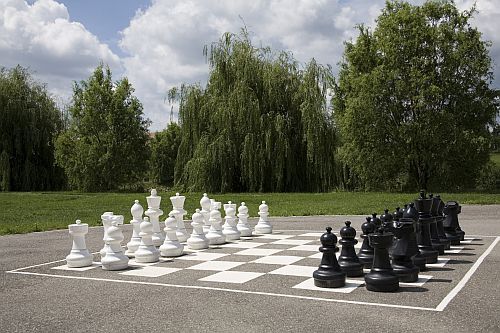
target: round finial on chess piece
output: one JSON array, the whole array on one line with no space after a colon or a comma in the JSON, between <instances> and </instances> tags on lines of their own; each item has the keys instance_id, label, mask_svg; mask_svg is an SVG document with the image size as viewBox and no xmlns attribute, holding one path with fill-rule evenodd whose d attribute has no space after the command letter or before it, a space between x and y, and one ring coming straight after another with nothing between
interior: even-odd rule
<instances>
[{"instance_id":1,"label":"round finial on chess piece","mask_svg":"<svg viewBox=\"0 0 500 333\"><path fill-rule=\"evenodd\" d=\"M176 196L180 196L180 192L179 194L177 191Z\"/></svg>"},{"instance_id":2,"label":"round finial on chess piece","mask_svg":"<svg viewBox=\"0 0 500 333\"><path fill-rule=\"evenodd\" d=\"M78 225L82 224L81 223L81 220L78 219L74 222Z\"/></svg>"},{"instance_id":3,"label":"round finial on chess piece","mask_svg":"<svg viewBox=\"0 0 500 333\"><path fill-rule=\"evenodd\" d=\"M151 196L157 196L157 190L156 189L152 189L151 192Z\"/></svg>"},{"instance_id":4,"label":"round finial on chess piece","mask_svg":"<svg viewBox=\"0 0 500 333\"><path fill-rule=\"evenodd\" d=\"M354 239L356 235L356 230L352 227L351 226L351 221L345 221L345 226L340 230L340 234L343 239Z\"/></svg>"},{"instance_id":5,"label":"round finial on chess piece","mask_svg":"<svg viewBox=\"0 0 500 333\"><path fill-rule=\"evenodd\" d=\"M331 227L326 227L326 233L323 234L320 238L321 244L322 242L323 247L335 247L335 246L337 242L337 238L335 234L331 233L332 229Z\"/></svg>"},{"instance_id":6,"label":"round finial on chess piece","mask_svg":"<svg viewBox=\"0 0 500 333\"><path fill-rule=\"evenodd\" d=\"M421 189L419 194L421 199L426 199L426 197L425 190Z\"/></svg>"},{"instance_id":7,"label":"round finial on chess piece","mask_svg":"<svg viewBox=\"0 0 500 333\"><path fill-rule=\"evenodd\" d=\"M363 234L367 235L368 234L373 233L375 230L375 226L374 224L370 222L370 217L367 217L366 222L363 223L361 227L362 229Z\"/></svg>"},{"instance_id":8,"label":"round finial on chess piece","mask_svg":"<svg viewBox=\"0 0 500 333\"><path fill-rule=\"evenodd\" d=\"M232 201L228 201L228 204L232 204Z\"/></svg>"}]
</instances>

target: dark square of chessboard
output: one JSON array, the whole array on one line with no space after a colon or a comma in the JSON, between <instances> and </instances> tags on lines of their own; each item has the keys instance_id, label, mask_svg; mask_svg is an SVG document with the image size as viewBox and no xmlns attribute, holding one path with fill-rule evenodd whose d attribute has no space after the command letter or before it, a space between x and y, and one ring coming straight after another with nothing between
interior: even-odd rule
<instances>
[{"instance_id":1,"label":"dark square of chessboard","mask_svg":"<svg viewBox=\"0 0 500 333\"><path fill-rule=\"evenodd\" d=\"M249 262L230 269L230 271L238 271L249 272L264 273L268 273L277 269L283 266L279 265L267 264L262 264L250 262Z\"/></svg>"}]
</instances>

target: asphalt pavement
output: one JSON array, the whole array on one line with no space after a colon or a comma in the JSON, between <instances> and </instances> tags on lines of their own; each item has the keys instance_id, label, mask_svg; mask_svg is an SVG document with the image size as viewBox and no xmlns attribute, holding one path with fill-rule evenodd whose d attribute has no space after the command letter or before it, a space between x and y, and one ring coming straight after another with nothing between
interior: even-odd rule
<instances>
[{"instance_id":1,"label":"asphalt pavement","mask_svg":"<svg viewBox=\"0 0 500 333\"><path fill-rule=\"evenodd\" d=\"M170 287L166 285L115 282L104 279L76 279L63 273L31 275L21 272L48 272L47 263L64 259L72 246L67 230L0 236L0 332L160 332L170 331L179 332L352 332L356 331L403 332L500 332L500 272L500 246L496 237L500 237L500 205L463 206L459 217L462 228L473 241L466 245L465 252L457 256L456 265L449 265L449 279L442 278L447 270L435 274L442 274L429 288L403 291L395 296L360 290L348 296L330 294L320 297L282 297L279 285L273 295L273 284L262 285L262 294L256 286L254 292L230 292L220 288L206 289ZM345 220L351 220L357 231L364 220L364 216L311 216L302 217L270 218L275 230L284 233L288 231L321 232L328 225L339 231ZM87 237L88 248L97 252L102 246L102 227L91 228ZM383 306L395 297L399 297L401 304L418 303L419 307L434 309L437 304L446 303L445 309L430 311L407 307ZM131 228L124 225L125 240L130 238ZM350 301L348 303L324 301L328 298ZM82 272L80 276L93 276ZM100 268L91 274L99 274ZM292 296L302 294L290 292ZM251 225L257 220L251 219Z\"/></svg>"}]
</instances>

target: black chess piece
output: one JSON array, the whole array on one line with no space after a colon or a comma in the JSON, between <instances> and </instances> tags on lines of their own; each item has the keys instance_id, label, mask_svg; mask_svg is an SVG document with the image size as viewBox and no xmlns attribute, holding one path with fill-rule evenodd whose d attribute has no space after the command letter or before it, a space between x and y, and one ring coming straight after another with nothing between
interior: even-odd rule
<instances>
[{"instance_id":1,"label":"black chess piece","mask_svg":"<svg viewBox=\"0 0 500 333\"><path fill-rule=\"evenodd\" d=\"M458 230L458 216L459 206L458 202L454 201L448 201L445 205L443 211L445 217L443 221L443 225L446 236L450 241L452 245L460 245L461 234Z\"/></svg>"},{"instance_id":2,"label":"black chess piece","mask_svg":"<svg viewBox=\"0 0 500 333\"><path fill-rule=\"evenodd\" d=\"M394 221L399 221L403 216L403 211L400 207L396 207L396 209L392 215L393 215L394 219Z\"/></svg>"},{"instance_id":3,"label":"black chess piece","mask_svg":"<svg viewBox=\"0 0 500 333\"><path fill-rule=\"evenodd\" d=\"M445 249L450 249L450 246L451 242L446 236L444 229L443 223L444 217L443 212L445 204L444 203L439 194L435 198L439 200L438 207L438 213L436 218L436 222L438 233L440 239L445 245Z\"/></svg>"},{"instance_id":4,"label":"black chess piece","mask_svg":"<svg viewBox=\"0 0 500 333\"><path fill-rule=\"evenodd\" d=\"M392 225L394 218L392 214L390 212L389 214L389 209L385 209L384 212L385 213L381 215L380 219L384 228L387 230L385 231L391 231Z\"/></svg>"},{"instance_id":5,"label":"black chess piece","mask_svg":"<svg viewBox=\"0 0 500 333\"><path fill-rule=\"evenodd\" d=\"M371 219L370 218L371 223L373 223L377 229L379 227L382 225L382 221L378 218L376 213L373 213Z\"/></svg>"},{"instance_id":6,"label":"black chess piece","mask_svg":"<svg viewBox=\"0 0 500 333\"><path fill-rule=\"evenodd\" d=\"M418 222L418 212L415 207L415 205L412 201L411 203L407 204L404 205L405 209L403 213L403 217L407 218L411 218L416 222Z\"/></svg>"},{"instance_id":7,"label":"black chess piece","mask_svg":"<svg viewBox=\"0 0 500 333\"><path fill-rule=\"evenodd\" d=\"M431 208L430 212L432 219L431 223L429 223L431 242L431 244L434 250L438 251L438 255L443 255L445 250L446 245L440 241L437 229L437 220L436 222L437 210L438 206L437 205L437 201L435 202L433 194L431 194L433 193L429 194L429 198L431 201Z\"/></svg>"},{"instance_id":8,"label":"black chess piece","mask_svg":"<svg viewBox=\"0 0 500 333\"><path fill-rule=\"evenodd\" d=\"M444 254L444 250L449 250L450 248L450 241L444 237L444 238L440 236L438 221L441 221L441 229L442 227L442 221L443 217L439 215L439 209L441 202L439 195L433 197L430 193L429 196L432 199L431 214L435 222L431 224L431 241L433 244L436 243L442 244L443 248L443 251L438 254ZM435 249L439 251L436 247Z\"/></svg>"},{"instance_id":9,"label":"black chess piece","mask_svg":"<svg viewBox=\"0 0 500 333\"><path fill-rule=\"evenodd\" d=\"M418 276L420 269L415 265L414 260L415 256L420 253L419 251L416 239L416 224L411 218L403 218L396 222L395 222L393 230L395 237L391 253L393 271L399 278L399 282L415 282L418 280ZM421 263L425 266L425 258L421 257Z\"/></svg>"},{"instance_id":10,"label":"black chess piece","mask_svg":"<svg viewBox=\"0 0 500 333\"><path fill-rule=\"evenodd\" d=\"M390 262L388 250L392 246L394 235L390 232L384 232L384 228L379 228L377 231L368 235L370 244L374 249L374 257L372 267L369 273L365 275L365 283L367 290L379 292L393 292L399 290L399 279L393 270Z\"/></svg>"},{"instance_id":11,"label":"black chess piece","mask_svg":"<svg viewBox=\"0 0 500 333\"><path fill-rule=\"evenodd\" d=\"M458 216L461 212L462 205L458 205L457 218L457 232L460 236L461 237L461 241L464 241L465 233L461 228L459 223Z\"/></svg>"},{"instance_id":12,"label":"black chess piece","mask_svg":"<svg viewBox=\"0 0 500 333\"><path fill-rule=\"evenodd\" d=\"M341 269L338 263L335 253L339 250L336 245L337 241L337 237L331 232L332 228L327 226L326 231L320 238L322 245L319 249L323 254L319 269L313 272L314 284L315 286L323 288L337 288L345 286L346 274Z\"/></svg>"},{"instance_id":13,"label":"black chess piece","mask_svg":"<svg viewBox=\"0 0 500 333\"><path fill-rule=\"evenodd\" d=\"M374 251L372 247L370 246L369 241L368 235L375 231L375 225L369 221L372 219L370 217L366 217L366 222L363 223L361 227L362 231L361 238L364 240L358 253L358 257L359 261L363 264L364 268L371 268L373 261Z\"/></svg>"},{"instance_id":14,"label":"black chess piece","mask_svg":"<svg viewBox=\"0 0 500 333\"><path fill-rule=\"evenodd\" d=\"M425 194L425 191L420 191L420 196L415 202L415 207L418 212L419 233L417 236L417 241L419 249L421 253L426 259L426 263L429 264L437 263L438 255L438 251L434 250L432 246L430 232L430 223L432 223L433 219L430 213L432 203L432 199L428 199Z\"/></svg>"},{"instance_id":15,"label":"black chess piece","mask_svg":"<svg viewBox=\"0 0 500 333\"><path fill-rule=\"evenodd\" d=\"M356 234L356 230L352 227L350 221L346 221L344 227L340 231L341 238L339 242L342 246L341 252L339 257L338 262L343 272L345 272L347 277L354 277L363 276L363 265L356 254L354 246L359 242L355 238Z\"/></svg>"}]
</instances>

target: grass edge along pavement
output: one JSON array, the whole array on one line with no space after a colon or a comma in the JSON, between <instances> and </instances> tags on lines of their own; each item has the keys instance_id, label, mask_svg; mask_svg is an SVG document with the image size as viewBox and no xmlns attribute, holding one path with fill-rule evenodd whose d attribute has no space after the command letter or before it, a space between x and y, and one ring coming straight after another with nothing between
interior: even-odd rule
<instances>
[{"instance_id":1,"label":"grass edge along pavement","mask_svg":"<svg viewBox=\"0 0 500 333\"><path fill-rule=\"evenodd\" d=\"M149 193L88 193L66 192L2 192L0 196L0 235L59 229L64 229L78 218L92 226L100 225L100 215L106 211L112 211L116 214L121 214L125 216L125 224L131 219L130 208L136 198L147 209L146 197ZM394 211L395 207L414 200L418 194L414 193L355 192L331 192L327 193L239 193L209 194L209 197L222 202L232 201L238 204L243 201L249 206L249 215L256 218L259 204L264 200L269 204L270 216L350 215L365 215L375 212L382 213L385 208ZM444 201L455 200L462 204L500 204L500 195L483 193L440 193ZM185 218L189 218L196 208L199 208L199 201L203 194L199 192L183 193L186 197L185 208L188 213ZM174 192L158 192L162 199L161 208L165 211L160 221L164 221L171 207L169 198Z\"/></svg>"}]
</instances>

